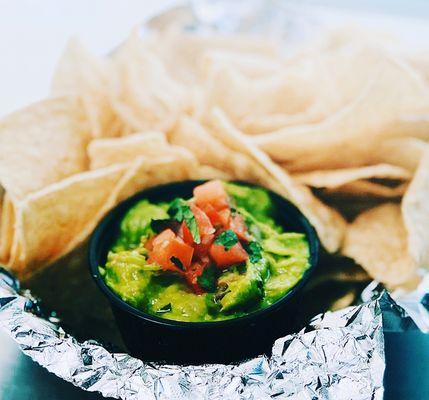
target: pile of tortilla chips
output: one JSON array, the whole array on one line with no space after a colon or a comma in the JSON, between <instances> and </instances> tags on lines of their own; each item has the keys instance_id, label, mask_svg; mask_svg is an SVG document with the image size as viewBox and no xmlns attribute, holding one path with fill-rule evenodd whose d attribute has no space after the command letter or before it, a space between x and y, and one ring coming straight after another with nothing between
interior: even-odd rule
<instances>
[{"instance_id":1,"label":"pile of tortilla chips","mask_svg":"<svg viewBox=\"0 0 429 400\"><path fill-rule=\"evenodd\" d=\"M392 287L408 285L416 280L418 268L429 266L429 148L429 57L405 57L362 35L329 34L317 44L289 55L287 43L276 43L260 37L186 33L171 28L141 37L135 33L114 53L106 57L95 57L76 41L71 41L60 61L53 79L51 97L8 116L0 122L0 261L24 278L69 252L85 240L105 213L120 201L142 189L166 182L196 178L238 179L259 184L277 191L295 204L313 224L325 249L352 258L374 278ZM365 200L365 206L352 218L344 209L357 200Z\"/></svg>"}]
</instances>

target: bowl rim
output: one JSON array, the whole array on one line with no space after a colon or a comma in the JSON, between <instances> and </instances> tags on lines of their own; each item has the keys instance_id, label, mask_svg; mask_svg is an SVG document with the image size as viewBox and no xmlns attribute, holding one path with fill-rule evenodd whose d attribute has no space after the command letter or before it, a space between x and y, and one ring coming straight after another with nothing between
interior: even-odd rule
<instances>
[{"instance_id":1,"label":"bowl rim","mask_svg":"<svg viewBox=\"0 0 429 400\"><path fill-rule=\"evenodd\" d=\"M260 317L264 317L278 310L292 299L297 292L305 286L313 274L319 261L320 241L314 228L300 210L292 203L281 195L267 188L248 182L236 180L231 180L226 182L243 184L252 187L259 187L264 189L279 202L283 203L288 207L287 214L295 214L294 218L298 220L304 228L310 251L309 258L309 265L300 280L282 297L269 306L249 313L240 317L217 321L205 321L197 322L172 320L156 316L143 311L127 303L107 286L99 271L98 254L99 242L103 241L105 230L137 202L144 199L153 192L161 191L165 189L170 189L184 184L197 185L209 181L206 179L199 180L182 180L154 186L144 189L125 199L112 208L100 221L90 236L88 254L89 269L92 277L98 287L104 294L112 305L127 313L151 323L178 329L205 329L231 326L254 322Z\"/></svg>"}]
</instances>

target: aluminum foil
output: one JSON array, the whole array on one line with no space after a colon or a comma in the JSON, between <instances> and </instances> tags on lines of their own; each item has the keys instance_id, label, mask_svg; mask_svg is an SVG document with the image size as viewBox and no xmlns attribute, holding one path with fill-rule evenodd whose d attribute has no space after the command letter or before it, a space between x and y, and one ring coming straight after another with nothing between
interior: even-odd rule
<instances>
[{"instance_id":1,"label":"aluminum foil","mask_svg":"<svg viewBox=\"0 0 429 400\"><path fill-rule=\"evenodd\" d=\"M111 353L95 341L87 341L80 343L47 317L28 291L21 293L15 281L7 274L0 272L0 325L18 344L24 353L54 374L85 390L99 392L108 397L130 400L145 399L300 399L381 399L383 391L382 381L385 366L380 299L359 306L319 315L312 320L308 327L297 333L277 340L274 344L271 357L261 356L236 365L175 366L145 363L126 354Z\"/></svg>"}]
</instances>

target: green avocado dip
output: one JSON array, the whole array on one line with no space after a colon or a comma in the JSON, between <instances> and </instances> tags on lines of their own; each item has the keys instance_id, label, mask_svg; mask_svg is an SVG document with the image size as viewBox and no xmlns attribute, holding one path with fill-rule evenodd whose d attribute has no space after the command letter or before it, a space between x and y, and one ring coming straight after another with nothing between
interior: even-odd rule
<instances>
[{"instance_id":1,"label":"green avocado dip","mask_svg":"<svg viewBox=\"0 0 429 400\"><path fill-rule=\"evenodd\" d=\"M276 222L276 210L268 192L260 188L214 180L197 186L191 199L175 199L168 203L153 204L143 199L129 209L121 221L119 234L108 254L106 264L99 270L109 288L127 303L145 312L162 318L191 322L215 321L236 318L269 306L285 295L298 283L309 266L309 246L304 234L284 231Z\"/></svg>"}]
</instances>

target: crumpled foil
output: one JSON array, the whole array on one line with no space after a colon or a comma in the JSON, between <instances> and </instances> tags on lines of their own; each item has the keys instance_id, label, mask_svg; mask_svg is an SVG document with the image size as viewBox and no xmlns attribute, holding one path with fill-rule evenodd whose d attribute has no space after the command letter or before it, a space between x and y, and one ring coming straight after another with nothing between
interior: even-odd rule
<instances>
[{"instance_id":1,"label":"crumpled foil","mask_svg":"<svg viewBox=\"0 0 429 400\"><path fill-rule=\"evenodd\" d=\"M261 356L236 365L226 365L216 364L185 367L147 363L123 353L111 353L95 341L87 341L80 343L56 324L40 316L44 313L28 291L21 293L15 281L0 271L0 325L18 344L24 353L54 374L85 390L99 392L108 397L130 400L145 399L272 399L381 399L383 394L384 348L380 299L362 305L320 315L314 318L307 327L298 333L279 339L274 343L271 357Z\"/></svg>"}]
</instances>

